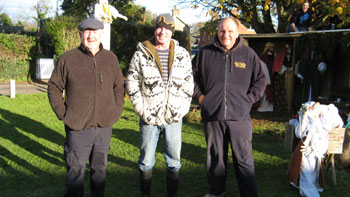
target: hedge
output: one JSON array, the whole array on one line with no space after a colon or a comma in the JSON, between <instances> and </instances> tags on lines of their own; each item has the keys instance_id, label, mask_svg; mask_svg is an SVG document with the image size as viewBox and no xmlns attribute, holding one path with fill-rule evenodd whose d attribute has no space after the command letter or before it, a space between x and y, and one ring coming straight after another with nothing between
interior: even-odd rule
<instances>
[{"instance_id":1,"label":"hedge","mask_svg":"<svg viewBox=\"0 0 350 197\"><path fill-rule=\"evenodd\" d=\"M8 34L0 33L0 81L7 81L11 79L22 81L27 79L27 76L31 76L30 70L30 66L33 61L32 57L34 57L36 53L36 44L35 37L31 36L14 34Z\"/></svg>"}]
</instances>

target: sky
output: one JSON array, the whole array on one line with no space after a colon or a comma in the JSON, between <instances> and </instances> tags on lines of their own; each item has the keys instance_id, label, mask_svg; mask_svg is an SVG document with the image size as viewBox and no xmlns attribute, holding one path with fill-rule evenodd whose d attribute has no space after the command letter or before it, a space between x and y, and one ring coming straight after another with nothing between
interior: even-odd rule
<instances>
[{"instance_id":1,"label":"sky","mask_svg":"<svg viewBox=\"0 0 350 197\"><path fill-rule=\"evenodd\" d=\"M12 21L13 20L18 20L16 19L24 20L28 19L29 20L33 18L31 17L35 17L36 13L33 8L36 4L38 0L1 0L0 3L0 11L5 13L8 14ZM56 8L56 0L49 0L50 4L48 5L51 7L51 11L50 15L52 16L55 14Z\"/></svg>"},{"instance_id":2,"label":"sky","mask_svg":"<svg viewBox=\"0 0 350 197\"><path fill-rule=\"evenodd\" d=\"M135 4L141 5L147 7L145 8L152 12L158 14L165 13L171 13L173 8L176 4L177 3L173 0L135 0ZM188 8L182 8L183 7L178 5L177 8L181 8L180 13L180 17L179 18L187 24L191 24L199 22L203 22L209 20L210 18L211 17L206 17L206 11L204 11L200 8L196 9Z\"/></svg>"},{"instance_id":3,"label":"sky","mask_svg":"<svg viewBox=\"0 0 350 197\"><path fill-rule=\"evenodd\" d=\"M35 16L35 12L33 6L37 4L37 0L0 0L0 11L5 13L9 15L11 19L21 19L19 20L29 19ZM148 10L152 12L157 14L166 13L171 13L172 9L176 4L174 0L135 0L135 4L144 6ZM184 8L177 6L177 8L181 8L180 14L179 18L187 24L193 24L193 23L206 21L210 19L209 17L206 17L206 12L199 8L198 9ZM57 0L49 0L51 8L51 15L53 16L55 13ZM62 0L57 1L61 4Z\"/></svg>"}]
</instances>

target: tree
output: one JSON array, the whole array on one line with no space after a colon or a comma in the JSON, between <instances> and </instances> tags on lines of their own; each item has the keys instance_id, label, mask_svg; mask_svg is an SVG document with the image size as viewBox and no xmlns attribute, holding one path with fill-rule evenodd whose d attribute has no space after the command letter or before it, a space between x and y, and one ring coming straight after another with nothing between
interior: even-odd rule
<instances>
[{"instance_id":1,"label":"tree","mask_svg":"<svg viewBox=\"0 0 350 197\"><path fill-rule=\"evenodd\" d=\"M38 0L36 5L32 7L36 11L37 15L37 18L34 20L38 20L37 21L41 19L42 18L46 18L47 14L54 8L51 6L50 5L50 0Z\"/></svg>"},{"instance_id":2,"label":"tree","mask_svg":"<svg viewBox=\"0 0 350 197\"><path fill-rule=\"evenodd\" d=\"M277 19L277 32L287 32L288 23L294 12L301 7L303 0L204 0L206 1L198 0L177 0L178 4L185 6L190 6L195 9L199 8L200 6L207 10L207 14L213 16L215 20L218 17L225 17L230 16L238 18L244 23L248 23L259 33L269 33L276 32L274 26L273 19ZM313 25L318 29L324 28L324 23L335 18L339 19L337 26L338 28L347 27L350 23L350 6L349 0L310 0L312 3L312 8L314 12L313 16Z\"/></svg>"},{"instance_id":3,"label":"tree","mask_svg":"<svg viewBox=\"0 0 350 197\"><path fill-rule=\"evenodd\" d=\"M195 35L199 35L200 34L200 30L203 26L204 28L205 22L199 22L197 23L192 24L190 25L191 29L190 27L191 31L191 34Z\"/></svg>"},{"instance_id":4,"label":"tree","mask_svg":"<svg viewBox=\"0 0 350 197\"><path fill-rule=\"evenodd\" d=\"M64 13L64 15L74 16L79 18L83 18L87 16L92 16L94 13L94 5L96 4L97 0L78 0L80 1L74 0L63 0L61 7Z\"/></svg>"},{"instance_id":5,"label":"tree","mask_svg":"<svg viewBox=\"0 0 350 197\"><path fill-rule=\"evenodd\" d=\"M313 1L313 6L315 14L314 18L313 16L315 27L317 29L321 29L328 28L332 25L330 24L332 23L336 24L337 28L349 28L350 22L350 1L348 0L316 0L318 1Z\"/></svg>"},{"instance_id":6,"label":"tree","mask_svg":"<svg viewBox=\"0 0 350 197\"><path fill-rule=\"evenodd\" d=\"M0 26L11 26L12 24L10 17L5 13L1 13L3 14L0 14Z\"/></svg>"}]
</instances>

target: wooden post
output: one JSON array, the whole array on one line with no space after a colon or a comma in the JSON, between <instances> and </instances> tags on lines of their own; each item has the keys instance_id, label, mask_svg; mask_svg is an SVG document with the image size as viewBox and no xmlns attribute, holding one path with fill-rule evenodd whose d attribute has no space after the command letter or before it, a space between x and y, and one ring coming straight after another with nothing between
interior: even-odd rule
<instances>
[{"instance_id":1,"label":"wooden post","mask_svg":"<svg viewBox=\"0 0 350 197\"><path fill-rule=\"evenodd\" d=\"M335 167L334 158L334 154L332 154L331 157L332 170L333 180L334 186L336 186L336 176Z\"/></svg>"},{"instance_id":2,"label":"wooden post","mask_svg":"<svg viewBox=\"0 0 350 197\"><path fill-rule=\"evenodd\" d=\"M10 80L10 85L9 83L10 89L10 98L15 98L16 87L15 86L15 80Z\"/></svg>"}]
</instances>

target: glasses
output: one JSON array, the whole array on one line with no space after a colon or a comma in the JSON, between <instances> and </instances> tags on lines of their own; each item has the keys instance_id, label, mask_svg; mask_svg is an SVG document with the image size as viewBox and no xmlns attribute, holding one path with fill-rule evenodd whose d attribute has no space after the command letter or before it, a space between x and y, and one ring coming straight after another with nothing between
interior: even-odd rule
<instances>
[{"instance_id":1,"label":"glasses","mask_svg":"<svg viewBox=\"0 0 350 197\"><path fill-rule=\"evenodd\" d=\"M163 16L159 16L161 17L157 17L156 22L156 23L160 23L162 20L165 24L172 25L173 23L173 21L167 22L165 17Z\"/></svg>"}]
</instances>

